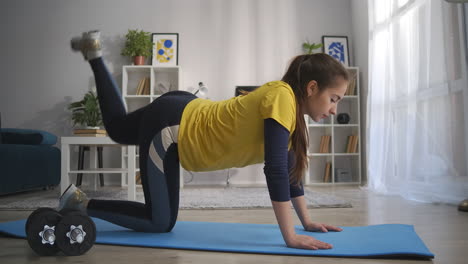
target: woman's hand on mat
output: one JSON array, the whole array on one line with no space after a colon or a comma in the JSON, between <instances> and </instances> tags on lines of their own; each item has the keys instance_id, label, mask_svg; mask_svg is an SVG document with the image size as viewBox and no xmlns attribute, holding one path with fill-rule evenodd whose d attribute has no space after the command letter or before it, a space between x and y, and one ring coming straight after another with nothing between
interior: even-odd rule
<instances>
[{"instance_id":1,"label":"woman's hand on mat","mask_svg":"<svg viewBox=\"0 0 468 264\"><path fill-rule=\"evenodd\" d=\"M306 231L315 232L320 232L337 231L342 231L343 229L333 226L327 224L317 223L310 222L305 225L305 229Z\"/></svg>"},{"instance_id":2,"label":"woman's hand on mat","mask_svg":"<svg viewBox=\"0 0 468 264\"><path fill-rule=\"evenodd\" d=\"M332 245L331 244L320 241L310 236L294 234L289 238L288 238L286 242L287 246L292 248L307 249L317 250L320 249L331 249Z\"/></svg>"}]
</instances>

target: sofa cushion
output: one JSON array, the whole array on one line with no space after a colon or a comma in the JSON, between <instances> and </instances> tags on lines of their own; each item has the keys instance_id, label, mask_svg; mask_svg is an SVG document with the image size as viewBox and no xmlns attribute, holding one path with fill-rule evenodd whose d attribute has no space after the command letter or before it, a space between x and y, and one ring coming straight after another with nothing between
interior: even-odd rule
<instances>
[{"instance_id":1,"label":"sofa cushion","mask_svg":"<svg viewBox=\"0 0 468 264\"><path fill-rule=\"evenodd\" d=\"M57 143L57 138L55 135L45 131L40 130L26 129L1 128L0 128L2 140L2 144L13 144L36 145L53 145Z\"/></svg>"}]
</instances>

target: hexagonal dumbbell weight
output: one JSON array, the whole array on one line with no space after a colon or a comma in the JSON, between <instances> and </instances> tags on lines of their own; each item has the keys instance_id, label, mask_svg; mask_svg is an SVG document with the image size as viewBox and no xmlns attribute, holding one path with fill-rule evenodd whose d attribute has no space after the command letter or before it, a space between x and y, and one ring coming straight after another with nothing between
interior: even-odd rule
<instances>
[{"instance_id":1,"label":"hexagonal dumbbell weight","mask_svg":"<svg viewBox=\"0 0 468 264\"><path fill-rule=\"evenodd\" d=\"M55 229L56 243L58 248L67 255L72 256L81 255L87 252L94 245L96 238L96 226L90 217L79 211L72 211L69 210L61 212L63 216Z\"/></svg>"},{"instance_id":2,"label":"hexagonal dumbbell weight","mask_svg":"<svg viewBox=\"0 0 468 264\"><path fill-rule=\"evenodd\" d=\"M25 226L28 243L33 250L39 255L44 256L48 256L56 254L60 250L57 246L56 241L55 231L58 224L62 218L61 214L55 210L51 208L39 208L32 213L28 218Z\"/></svg>"}]
</instances>

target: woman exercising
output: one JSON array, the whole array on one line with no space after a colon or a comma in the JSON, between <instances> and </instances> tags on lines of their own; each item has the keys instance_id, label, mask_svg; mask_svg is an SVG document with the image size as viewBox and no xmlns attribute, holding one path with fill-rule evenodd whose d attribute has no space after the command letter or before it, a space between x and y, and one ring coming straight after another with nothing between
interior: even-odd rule
<instances>
[{"instance_id":1,"label":"woman exercising","mask_svg":"<svg viewBox=\"0 0 468 264\"><path fill-rule=\"evenodd\" d=\"M136 231L149 232L170 232L175 225L178 213L179 199L179 161L184 169L191 171L211 171L265 162L264 171L273 208L284 240L289 247L308 249L330 249L331 245L308 236L295 233L290 204L290 200L305 230L325 232L343 230L330 225L312 222L308 213L303 191L302 176L307 166L307 149L308 141L306 125L303 117L306 113L315 121L336 114L337 104L343 98L348 82L348 71L333 58L325 54L302 55L295 57L281 81L268 82L249 94L217 102L199 98L185 91L174 91L166 93L148 105L130 113L126 112L118 87L103 62L99 31L90 31L77 38L72 39L72 49L81 52L90 64L94 74L104 125L111 139L118 143L139 146L141 179L146 203L126 201L88 199L83 192L72 184L60 198L60 209L68 208L79 209L93 216Z\"/></svg>"}]
</instances>

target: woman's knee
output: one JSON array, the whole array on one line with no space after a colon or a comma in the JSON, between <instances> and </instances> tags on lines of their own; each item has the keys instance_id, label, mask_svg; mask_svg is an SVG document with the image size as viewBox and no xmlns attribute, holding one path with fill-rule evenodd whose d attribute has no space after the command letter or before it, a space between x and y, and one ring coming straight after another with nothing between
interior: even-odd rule
<instances>
[{"instance_id":1,"label":"woman's knee","mask_svg":"<svg viewBox=\"0 0 468 264\"><path fill-rule=\"evenodd\" d=\"M121 121L115 119L105 124L106 131L109 137L114 141L120 144L133 145L138 143L138 141L137 128L132 126L125 126Z\"/></svg>"},{"instance_id":2,"label":"woman's knee","mask_svg":"<svg viewBox=\"0 0 468 264\"><path fill-rule=\"evenodd\" d=\"M175 225L175 223L160 224L162 223L152 221L151 223L144 227L142 227L142 230L138 230L142 232L153 233L164 233L171 232L173 228Z\"/></svg>"}]
</instances>

